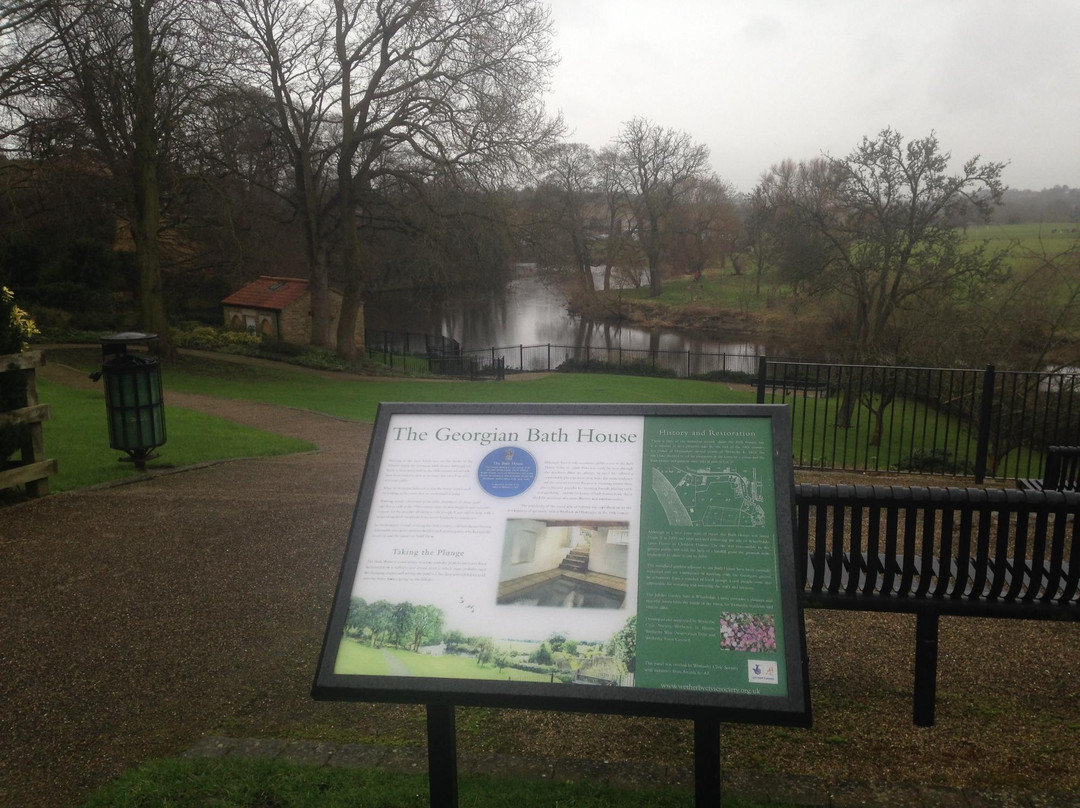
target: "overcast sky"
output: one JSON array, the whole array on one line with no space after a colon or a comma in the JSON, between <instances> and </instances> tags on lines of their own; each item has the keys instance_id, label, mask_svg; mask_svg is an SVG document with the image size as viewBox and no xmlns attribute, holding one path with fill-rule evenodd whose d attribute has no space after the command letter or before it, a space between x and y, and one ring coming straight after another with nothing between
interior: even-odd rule
<instances>
[{"instance_id":1,"label":"overcast sky","mask_svg":"<svg viewBox=\"0 0 1080 808\"><path fill-rule=\"evenodd\" d=\"M750 191L767 168L785 158L808 159L824 153L845 157L861 139L889 125L910 139L936 132L942 147L958 161L980 154L984 159L1010 162L1003 177L1010 187L1036 190L1057 185L1080 186L1080 0L657 0L549 0L561 63L554 73L548 106L563 113L570 140L600 147L610 142L624 121L641 115L662 126L681 130L710 148L714 170L741 191Z\"/></svg>"}]
</instances>

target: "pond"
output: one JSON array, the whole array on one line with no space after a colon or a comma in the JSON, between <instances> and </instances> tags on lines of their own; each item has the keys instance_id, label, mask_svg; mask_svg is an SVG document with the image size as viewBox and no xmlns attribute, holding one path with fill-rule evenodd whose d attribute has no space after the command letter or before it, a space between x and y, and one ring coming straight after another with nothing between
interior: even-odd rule
<instances>
[{"instance_id":1,"label":"pond","mask_svg":"<svg viewBox=\"0 0 1080 808\"><path fill-rule=\"evenodd\" d=\"M723 369L755 373L757 355L778 351L780 346L737 338L725 339L686 332L613 325L569 314L566 299L557 277L537 270L534 265L518 265L504 287L424 305L418 303L407 293L382 293L366 305L365 314L368 328L440 335L456 339L464 350L509 349L508 364L529 369L543 366L544 360L537 351L529 352L532 360L525 358L528 346L558 346L582 350L590 348L589 357L621 362L660 356L682 369L690 361L692 373L705 372L720 364L718 359L697 359L701 356L722 357ZM594 273L602 284L602 268L596 267ZM522 362L516 361L519 348Z\"/></svg>"}]
</instances>

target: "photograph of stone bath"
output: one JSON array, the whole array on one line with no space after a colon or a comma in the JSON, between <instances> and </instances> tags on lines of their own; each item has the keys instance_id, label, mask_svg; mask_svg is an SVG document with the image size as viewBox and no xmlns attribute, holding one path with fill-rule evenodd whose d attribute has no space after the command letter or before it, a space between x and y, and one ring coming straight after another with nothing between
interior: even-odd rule
<instances>
[{"instance_id":1,"label":"photograph of stone bath","mask_svg":"<svg viewBox=\"0 0 1080 808\"><path fill-rule=\"evenodd\" d=\"M623 609L626 600L630 547L630 524L625 521L606 522L515 518L507 520L500 572L497 600L499 605L609 609Z\"/></svg>"}]
</instances>

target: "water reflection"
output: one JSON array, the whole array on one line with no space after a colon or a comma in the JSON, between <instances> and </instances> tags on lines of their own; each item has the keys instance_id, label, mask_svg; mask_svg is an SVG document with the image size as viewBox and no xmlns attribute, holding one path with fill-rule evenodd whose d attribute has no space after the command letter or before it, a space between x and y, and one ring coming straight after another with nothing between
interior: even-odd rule
<instances>
[{"instance_id":1,"label":"water reflection","mask_svg":"<svg viewBox=\"0 0 1080 808\"><path fill-rule=\"evenodd\" d=\"M586 354L578 358L609 361L620 364L660 357L664 366L671 366L681 375L724 369L755 372L756 357L767 350L764 344L735 339L721 340L684 332L619 326L572 316L567 310L567 300L555 277L524 264L504 287L427 305L419 305L406 294L382 294L367 305L365 313L368 328L443 335L457 340L464 350L503 349L509 366L534 369L546 366L549 345L556 349L551 361L555 366L576 349ZM593 269L602 285L602 267ZM545 346L545 350L527 351L528 346Z\"/></svg>"}]
</instances>

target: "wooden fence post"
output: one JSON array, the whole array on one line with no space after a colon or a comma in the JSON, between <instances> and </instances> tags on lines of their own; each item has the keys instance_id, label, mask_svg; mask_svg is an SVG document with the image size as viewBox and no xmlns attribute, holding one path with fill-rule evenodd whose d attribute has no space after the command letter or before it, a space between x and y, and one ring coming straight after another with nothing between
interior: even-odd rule
<instances>
[{"instance_id":1,"label":"wooden fence post","mask_svg":"<svg viewBox=\"0 0 1080 808\"><path fill-rule=\"evenodd\" d=\"M38 351L28 351L23 353L0 356L0 377L7 376L7 381L19 384L16 374L21 374L25 387L24 406L0 413L0 428L26 426L27 433L20 450L21 460L10 463L0 456L0 490L25 483L27 493L33 497L46 495L50 492L48 478L58 470L56 461L45 457L42 422L50 417L50 407L39 403L36 381L36 368L45 363L42 353Z\"/></svg>"}]
</instances>

